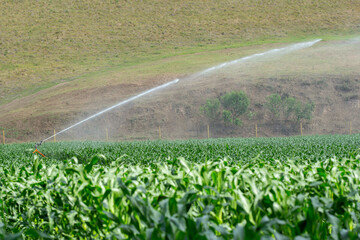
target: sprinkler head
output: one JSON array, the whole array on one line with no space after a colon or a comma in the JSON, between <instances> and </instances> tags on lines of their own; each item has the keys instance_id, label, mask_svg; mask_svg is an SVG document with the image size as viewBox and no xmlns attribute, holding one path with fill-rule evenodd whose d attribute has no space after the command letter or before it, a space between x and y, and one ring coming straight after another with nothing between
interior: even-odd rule
<instances>
[{"instance_id":1,"label":"sprinkler head","mask_svg":"<svg viewBox=\"0 0 360 240\"><path fill-rule=\"evenodd\" d=\"M40 145L41 145L43 141L38 142L40 143L35 144L35 146L34 146L36 150Z\"/></svg>"}]
</instances>

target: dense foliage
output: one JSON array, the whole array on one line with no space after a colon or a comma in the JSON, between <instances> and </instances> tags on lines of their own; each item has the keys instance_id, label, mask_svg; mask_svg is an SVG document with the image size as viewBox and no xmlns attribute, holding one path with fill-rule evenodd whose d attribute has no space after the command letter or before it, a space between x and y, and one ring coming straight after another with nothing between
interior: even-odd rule
<instances>
[{"instance_id":1,"label":"dense foliage","mask_svg":"<svg viewBox=\"0 0 360 240\"><path fill-rule=\"evenodd\" d=\"M310 120L314 111L315 104L311 102L310 103L306 103L296 99L296 98L286 95L281 96L278 94L273 94L267 97L265 106L276 119L282 119L291 120L297 122L301 120Z\"/></svg>"},{"instance_id":2,"label":"dense foliage","mask_svg":"<svg viewBox=\"0 0 360 240\"><path fill-rule=\"evenodd\" d=\"M231 123L232 122L235 123L238 118L239 117L247 112L248 107L250 103L250 101L247 95L242 91L234 91L229 93L228 93L221 97L221 104L223 105L224 109L230 111L232 119Z\"/></svg>"},{"instance_id":3,"label":"dense foliage","mask_svg":"<svg viewBox=\"0 0 360 240\"><path fill-rule=\"evenodd\" d=\"M249 97L242 91L233 91L226 94L220 97L221 102L218 98L212 99L208 99L205 104L201 106L200 111L211 121L218 120L218 118L221 114L223 120L225 124L234 124L238 126L242 126L242 122L239 117L247 112L250 102ZM220 114L221 110L223 112Z\"/></svg>"},{"instance_id":4,"label":"dense foliage","mask_svg":"<svg viewBox=\"0 0 360 240\"><path fill-rule=\"evenodd\" d=\"M275 159L285 161L288 159L301 160L308 160L312 161L323 160L336 156L340 158L344 157L348 158L355 155L359 148L360 144L360 135L334 135L330 136L317 136L278 138L217 139L201 140L171 141L145 141L123 142L46 142L38 148L45 154L48 158L44 164L49 165L56 163L60 163L75 156L81 164L96 154L103 154L109 163L122 156L130 163L150 164L155 160L175 159L179 157L183 157L187 160L193 162L202 162L206 160L214 160L229 157L235 161L246 162L258 156L264 160L271 160ZM33 143L20 144L0 145L0 165L5 166L13 165L17 167L24 165L32 165L33 159Z\"/></svg>"},{"instance_id":5,"label":"dense foliage","mask_svg":"<svg viewBox=\"0 0 360 240\"><path fill-rule=\"evenodd\" d=\"M226 139L199 141L104 143L46 143L40 148L50 159L34 158L27 150L29 144L0 146L0 236L11 239L22 238L86 239L98 238L121 239L325 239L358 239L360 235L359 221L360 217L360 157L359 153L360 135L346 136L329 136L257 139Z\"/></svg>"},{"instance_id":6,"label":"dense foliage","mask_svg":"<svg viewBox=\"0 0 360 240\"><path fill-rule=\"evenodd\" d=\"M212 120L212 121L217 119L219 115L219 113L218 111L220 107L220 102L219 100L215 98L216 99L208 99L204 105L200 107L200 111L210 120Z\"/></svg>"}]
</instances>

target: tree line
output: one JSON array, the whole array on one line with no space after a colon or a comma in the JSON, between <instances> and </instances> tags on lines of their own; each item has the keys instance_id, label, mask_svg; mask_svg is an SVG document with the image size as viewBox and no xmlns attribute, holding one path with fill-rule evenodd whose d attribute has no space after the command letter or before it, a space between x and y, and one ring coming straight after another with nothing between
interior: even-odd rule
<instances>
[{"instance_id":1,"label":"tree line","mask_svg":"<svg viewBox=\"0 0 360 240\"><path fill-rule=\"evenodd\" d=\"M249 111L250 99L243 91L233 91L212 99L207 99L205 104L200 107L200 110L205 117L207 117L210 122L221 121L225 124L230 125L242 126L242 120L243 117L246 113L250 120L257 114L253 111ZM315 105L313 102L304 102L286 94L280 95L276 93L268 96L263 104L265 108L271 115L274 120L289 120L297 123L303 120L310 120L314 111Z\"/></svg>"}]
</instances>

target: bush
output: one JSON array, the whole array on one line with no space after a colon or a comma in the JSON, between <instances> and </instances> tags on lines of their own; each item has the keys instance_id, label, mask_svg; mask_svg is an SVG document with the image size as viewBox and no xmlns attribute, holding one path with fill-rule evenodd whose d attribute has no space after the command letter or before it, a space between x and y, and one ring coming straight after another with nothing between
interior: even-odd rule
<instances>
[{"instance_id":1,"label":"bush","mask_svg":"<svg viewBox=\"0 0 360 240\"><path fill-rule=\"evenodd\" d=\"M302 119L310 120L312 118L312 114L314 110L315 106L313 103L309 103L305 104L300 102L298 102L296 106L295 113L296 120L299 121Z\"/></svg>"},{"instance_id":2,"label":"bush","mask_svg":"<svg viewBox=\"0 0 360 240\"><path fill-rule=\"evenodd\" d=\"M217 119L219 115L220 101L217 99L208 99L204 105L200 108L201 112L203 112L205 116L211 120L213 120Z\"/></svg>"},{"instance_id":3,"label":"bush","mask_svg":"<svg viewBox=\"0 0 360 240\"><path fill-rule=\"evenodd\" d=\"M253 120L256 116L257 115L256 112L250 111L249 111L248 115L248 119L251 120Z\"/></svg>"},{"instance_id":4,"label":"bush","mask_svg":"<svg viewBox=\"0 0 360 240\"><path fill-rule=\"evenodd\" d=\"M296 99L292 97L289 97L284 100L284 111L285 119L289 119L292 118L292 115L295 114L296 110L298 107L299 103Z\"/></svg>"},{"instance_id":5,"label":"bush","mask_svg":"<svg viewBox=\"0 0 360 240\"><path fill-rule=\"evenodd\" d=\"M237 118L236 118L234 122L235 125L241 127L242 126L242 122L241 119Z\"/></svg>"},{"instance_id":6,"label":"bush","mask_svg":"<svg viewBox=\"0 0 360 240\"><path fill-rule=\"evenodd\" d=\"M210 120L215 120L219 119L221 112L221 119L227 124L234 124L237 126L241 126L242 122L239 117L240 116L247 112L250 103L249 99L243 91L233 91L235 92L228 93L221 97L221 102L217 99L208 99L204 105L200 107L200 111ZM251 117L255 114L251 113Z\"/></svg>"},{"instance_id":7,"label":"bush","mask_svg":"<svg viewBox=\"0 0 360 240\"><path fill-rule=\"evenodd\" d=\"M250 103L249 99L243 91L233 91L235 92L228 93L224 95L221 99L221 103L223 107L227 110L231 112L232 120L232 122L235 122L235 119L244 114L247 110Z\"/></svg>"},{"instance_id":8,"label":"bush","mask_svg":"<svg viewBox=\"0 0 360 240\"><path fill-rule=\"evenodd\" d=\"M280 118L281 112L282 114L283 106L283 105L281 97L279 94L273 94L267 97L267 102L265 103L265 107L270 111L275 118Z\"/></svg>"},{"instance_id":9,"label":"bush","mask_svg":"<svg viewBox=\"0 0 360 240\"><path fill-rule=\"evenodd\" d=\"M222 117L224 122L227 123L233 123L232 114L229 110L223 110Z\"/></svg>"},{"instance_id":10,"label":"bush","mask_svg":"<svg viewBox=\"0 0 360 240\"><path fill-rule=\"evenodd\" d=\"M282 117L287 120L293 120L298 122L302 119L310 120L315 107L314 103L304 103L299 100L295 99L294 97L286 96L282 98L279 94L271 94L267 99L265 106L271 113L275 118L279 119Z\"/></svg>"}]
</instances>

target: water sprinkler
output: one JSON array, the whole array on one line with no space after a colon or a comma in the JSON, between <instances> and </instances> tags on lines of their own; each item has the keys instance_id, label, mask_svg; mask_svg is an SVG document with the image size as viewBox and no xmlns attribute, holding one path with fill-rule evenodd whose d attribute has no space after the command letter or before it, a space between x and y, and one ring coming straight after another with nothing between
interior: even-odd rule
<instances>
[{"instance_id":1,"label":"water sprinkler","mask_svg":"<svg viewBox=\"0 0 360 240\"><path fill-rule=\"evenodd\" d=\"M35 144L34 148L36 149L44 142L42 141L38 142L40 143Z\"/></svg>"},{"instance_id":2,"label":"water sprinkler","mask_svg":"<svg viewBox=\"0 0 360 240\"><path fill-rule=\"evenodd\" d=\"M43 142L43 141L38 142L40 143L35 144L34 148L36 149L33 151L33 154L37 153L44 157L44 158L48 158L37 149Z\"/></svg>"}]
</instances>

